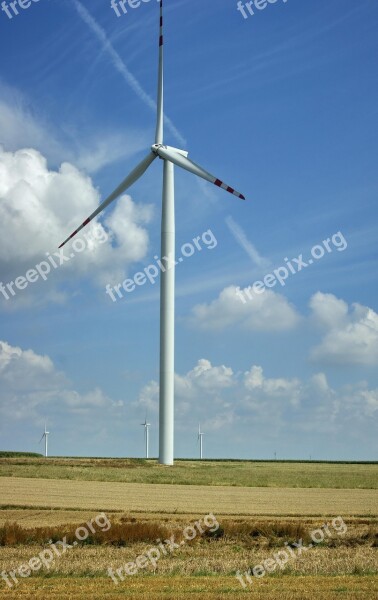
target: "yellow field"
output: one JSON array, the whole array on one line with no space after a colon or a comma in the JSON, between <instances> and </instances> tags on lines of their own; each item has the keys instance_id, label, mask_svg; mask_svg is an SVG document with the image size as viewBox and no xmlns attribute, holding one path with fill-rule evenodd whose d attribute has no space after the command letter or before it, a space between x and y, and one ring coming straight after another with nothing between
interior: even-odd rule
<instances>
[{"instance_id":1,"label":"yellow field","mask_svg":"<svg viewBox=\"0 0 378 600\"><path fill-rule=\"evenodd\" d=\"M377 600L378 577L289 577L271 578L257 581L251 586L244 590L234 577L215 576L209 577L170 577L150 576L131 579L117 587L109 579L101 578L92 579L71 577L67 578L31 579L17 591L0 589L0 599L24 600L47 599L82 600L86 599L95 600L117 600L121 597L144 600L175 600L189 598L195 600L245 600L249 597L253 600L330 600Z\"/></svg>"},{"instance_id":2,"label":"yellow field","mask_svg":"<svg viewBox=\"0 0 378 600\"><path fill-rule=\"evenodd\" d=\"M377 512L378 490L355 489L351 490L311 488L305 489L275 488L256 488L166 485L96 482L13 478L3 477L0 481L1 488L0 503L4 505L73 509L77 508L89 510L122 511L161 513L197 513L205 515L209 512L225 515L340 515L361 515L374 516Z\"/></svg>"},{"instance_id":3,"label":"yellow field","mask_svg":"<svg viewBox=\"0 0 378 600\"><path fill-rule=\"evenodd\" d=\"M201 541L192 545L184 545L172 554L160 558L156 567L150 564L137 575L127 578L128 581L156 572L158 576L191 576L196 577L205 575L230 576L239 570L243 573L251 567L262 563L284 547L283 540L280 545L265 548L263 540L254 546L245 540L235 539L220 540L210 543ZM357 573L363 577L378 571L378 549L363 544L350 546L332 547L323 546L311 549L287 563L284 570L276 570L274 578L288 576L314 576L318 574L331 577ZM153 543L137 542L121 548L113 546L85 546L73 548L64 554L50 566L49 570L44 569L37 573L39 579L47 576L92 578L103 577L109 567L115 570L128 562L135 561L136 557L146 553ZM38 555L42 548L48 545L34 545L3 547L0 552L0 572L15 569L21 564L25 564L33 557ZM30 579L24 581L20 579L19 588L27 589ZM0 588L4 585L0 578Z\"/></svg>"},{"instance_id":4,"label":"yellow field","mask_svg":"<svg viewBox=\"0 0 378 600\"><path fill-rule=\"evenodd\" d=\"M326 487L332 480L332 470L339 467L306 465L302 474L302 488L283 484L291 481L298 466L290 465L272 465L240 465L239 475L229 465L215 464L213 473L202 471L204 465L180 464L179 480L185 480L185 469L189 474L190 485L176 484L173 476L169 483L146 483L149 477L167 478L170 471L151 465L138 465L125 475L116 460L110 470L99 461L90 462L87 469L79 459L74 477L68 477L71 468L75 470L75 459L69 459L69 468L60 459L50 467L47 463L28 477L21 475L36 467L30 463L24 465L3 461L0 482L0 527L4 533L15 522L22 526L22 543L17 544L14 538L0 538L0 572L15 571L46 548L50 537L59 540L74 533L77 526L105 511L112 525L108 533L117 534L117 524L133 524L141 530L147 524L152 537L132 540L129 532L120 545L110 538L101 543L96 541L88 545L78 545L61 555L48 569L44 568L24 579L18 576L19 582L11 590L0 576L0 600L48 599L87 600L129 598L139 600L236 600L250 598L254 600L378 600L378 541L377 518L378 493L372 479L375 466L355 465L350 476L351 490L340 484L344 466L339 470L337 488ZM181 546L173 553L161 557L155 566L151 565L115 585L107 574L108 568L115 570L143 555L156 543L155 525L170 532L182 532L186 526L210 513L215 514L224 533L218 540L203 536ZM270 559L288 544L301 538L308 543L310 532L340 515L347 525L347 532L342 537L337 534L292 560L282 569L258 579L254 577L244 590L235 576L236 571L242 573ZM260 470L260 481L271 482L269 486L251 487L247 485L252 469ZM318 481L322 475L322 485L312 485L311 475ZM42 531L60 526L59 534ZM5 471L16 469L15 477L7 476ZM216 472L219 477L216 485L210 485ZM227 484L221 486L223 468ZM205 485L194 484L203 478Z\"/></svg>"}]
</instances>

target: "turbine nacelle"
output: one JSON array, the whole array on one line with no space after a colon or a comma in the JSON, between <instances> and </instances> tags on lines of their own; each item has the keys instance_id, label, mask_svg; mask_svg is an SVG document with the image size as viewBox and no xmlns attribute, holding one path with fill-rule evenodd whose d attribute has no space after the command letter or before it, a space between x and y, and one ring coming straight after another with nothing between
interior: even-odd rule
<instances>
[{"instance_id":1,"label":"turbine nacelle","mask_svg":"<svg viewBox=\"0 0 378 600\"><path fill-rule=\"evenodd\" d=\"M151 150L157 157L158 155L161 159L162 158L164 157L160 155L159 150L161 149L171 151L173 151L187 158L189 153L188 151L183 150L173 147L161 144L154 144L151 146Z\"/></svg>"}]
</instances>

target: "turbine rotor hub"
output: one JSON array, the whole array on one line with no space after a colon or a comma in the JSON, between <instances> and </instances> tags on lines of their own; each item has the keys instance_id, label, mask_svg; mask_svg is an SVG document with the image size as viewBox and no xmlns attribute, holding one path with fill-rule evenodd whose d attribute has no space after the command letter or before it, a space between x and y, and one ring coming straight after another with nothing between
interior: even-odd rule
<instances>
[{"instance_id":1,"label":"turbine rotor hub","mask_svg":"<svg viewBox=\"0 0 378 600\"><path fill-rule=\"evenodd\" d=\"M187 151L173 147L167 145L161 144L153 144L151 147L152 152L157 156L161 158L159 151L160 148L174 151L183 156L187 158L189 153Z\"/></svg>"}]
</instances>

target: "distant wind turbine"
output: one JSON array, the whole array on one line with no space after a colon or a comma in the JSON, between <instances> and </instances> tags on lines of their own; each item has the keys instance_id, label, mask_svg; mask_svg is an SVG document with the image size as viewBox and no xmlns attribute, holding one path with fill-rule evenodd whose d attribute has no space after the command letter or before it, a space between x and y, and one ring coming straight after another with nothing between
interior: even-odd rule
<instances>
[{"instance_id":1,"label":"distant wind turbine","mask_svg":"<svg viewBox=\"0 0 378 600\"><path fill-rule=\"evenodd\" d=\"M221 188L243 200L244 196L204 169L189 159L187 151L164 145L163 136L164 114L163 110L164 90L163 27L163 0L160 0L159 64L158 73L157 114L155 141L146 157L137 165L108 198L103 201L99 206L60 246L60 249L108 206L136 182L146 171L153 161L157 158L161 159L163 163L163 185L162 208L161 243L161 261L166 262L161 274L160 303L160 377L159 400L159 463L167 465L173 465L174 457L174 353L175 273L175 219L174 196L174 165L179 167Z\"/></svg>"},{"instance_id":2,"label":"distant wind turbine","mask_svg":"<svg viewBox=\"0 0 378 600\"><path fill-rule=\"evenodd\" d=\"M141 424L144 428L145 451L146 459L150 458L149 457L149 428L151 425L151 424L147 422L147 417L146 415L145 422Z\"/></svg>"},{"instance_id":3,"label":"distant wind turbine","mask_svg":"<svg viewBox=\"0 0 378 600\"><path fill-rule=\"evenodd\" d=\"M198 438L200 449L200 458L202 461L203 457L203 438L204 434L205 433L201 432L201 426L199 423Z\"/></svg>"},{"instance_id":4,"label":"distant wind turbine","mask_svg":"<svg viewBox=\"0 0 378 600\"><path fill-rule=\"evenodd\" d=\"M45 439L45 456L47 459L48 455L48 436L50 432L47 431L46 422L45 425L44 432L39 442L40 444L42 441L44 437Z\"/></svg>"}]
</instances>

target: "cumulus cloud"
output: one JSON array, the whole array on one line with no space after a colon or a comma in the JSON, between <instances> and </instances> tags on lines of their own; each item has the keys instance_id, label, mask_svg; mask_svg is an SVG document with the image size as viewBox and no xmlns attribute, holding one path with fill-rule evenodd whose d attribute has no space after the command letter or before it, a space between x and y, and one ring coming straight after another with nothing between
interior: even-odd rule
<instances>
[{"instance_id":1,"label":"cumulus cloud","mask_svg":"<svg viewBox=\"0 0 378 600\"><path fill-rule=\"evenodd\" d=\"M200 359L197 364L192 370L188 372L184 378L180 378L180 376L176 375L176 383L183 389L190 390L191 395L195 389L200 389L205 390L210 393L214 393L219 390L225 388L230 388L233 384L233 372L231 368L223 365L214 367L208 359Z\"/></svg>"},{"instance_id":2,"label":"cumulus cloud","mask_svg":"<svg viewBox=\"0 0 378 600\"><path fill-rule=\"evenodd\" d=\"M6 342L0 340L0 375L2 382L3 388L6 387L14 391L31 390L39 390L41 378L45 378L46 382L45 389L49 384L52 373L56 384L57 382L53 364L49 357L36 354L31 350L23 350L18 347L13 347Z\"/></svg>"},{"instance_id":3,"label":"cumulus cloud","mask_svg":"<svg viewBox=\"0 0 378 600\"><path fill-rule=\"evenodd\" d=\"M192 369L184 375L175 374L175 397L177 400L177 409L180 416L187 414L193 407L198 398L211 397L214 403L214 397L220 397L223 390L230 388L235 384L235 378L232 369L223 365L217 366L212 366L211 362L206 359L200 359L193 369ZM155 381L151 381L141 389L138 400L136 404L149 411L157 412L158 408L159 392L159 384Z\"/></svg>"},{"instance_id":4,"label":"cumulus cloud","mask_svg":"<svg viewBox=\"0 0 378 600\"><path fill-rule=\"evenodd\" d=\"M78 412L87 412L92 409L104 409L108 410L120 404L109 399L99 387L82 394L74 389L65 374L57 370L52 360L47 356L37 354L35 351L14 346L5 341L0 341L0 376L1 380L0 403L0 414L3 419L20 419L36 421L44 415L63 410L73 413Z\"/></svg>"},{"instance_id":5,"label":"cumulus cloud","mask_svg":"<svg viewBox=\"0 0 378 600\"><path fill-rule=\"evenodd\" d=\"M98 206L100 198L90 179L70 163L63 163L58 171L49 170L46 159L35 149L23 149L14 153L6 152L0 147L0 273L3 284L20 276L46 258L46 252L56 252L58 245ZM84 276L101 284L122 281L131 262L142 260L148 250L149 238L145 225L151 221L153 213L152 205L140 205L133 202L129 195L120 198L113 211L107 214L103 222L106 229L96 220L78 235L85 243L85 250L72 260L66 262L50 276L49 283L55 283L73 275ZM71 253L70 244L64 251L68 257ZM46 284L43 284L43 296L47 294Z\"/></svg>"},{"instance_id":6,"label":"cumulus cloud","mask_svg":"<svg viewBox=\"0 0 378 600\"><path fill-rule=\"evenodd\" d=\"M300 432L336 433L344 431L349 432L354 423L365 423L373 416L378 416L378 390L368 388L367 382L361 382L336 388L332 387L323 372L316 373L306 380L295 378L269 378L265 376L262 367L254 365L244 375L243 381L245 392L240 398L240 409L244 411L244 418L251 418L263 427L292 430L297 428Z\"/></svg>"},{"instance_id":7,"label":"cumulus cloud","mask_svg":"<svg viewBox=\"0 0 378 600\"><path fill-rule=\"evenodd\" d=\"M378 388L373 390L361 390L359 395L361 399L365 405L365 409L368 415L372 415L373 416L376 412L378 415Z\"/></svg>"},{"instance_id":8,"label":"cumulus cloud","mask_svg":"<svg viewBox=\"0 0 378 600\"><path fill-rule=\"evenodd\" d=\"M280 398L285 399L290 403L294 405L298 404L300 400L301 382L297 379L290 380L282 378L269 379L264 376L262 366L254 366L244 374L244 385L247 391L251 392L253 397L260 399L262 394L267 399Z\"/></svg>"},{"instance_id":9,"label":"cumulus cloud","mask_svg":"<svg viewBox=\"0 0 378 600\"><path fill-rule=\"evenodd\" d=\"M366 423L373 416L378 415L378 390L368 388L366 382L335 388L331 386L323 372L319 372L306 379L267 376L261 365L253 365L245 372L236 372L228 365L212 365L208 359L201 359L194 367L185 374L175 374L176 421L179 428L186 427L190 422L194 428L199 421L207 432L234 427L241 428L251 426L259 429L261 436L264 432L270 437L286 432L291 435L309 432L322 434L334 434L349 430L354 422ZM158 410L159 386L156 381L152 381L141 390L137 405L156 414Z\"/></svg>"},{"instance_id":10,"label":"cumulus cloud","mask_svg":"<svg viewBox=\"0 0 378 600\"><path fill-rule=\"evenodd\" d=\"M142 388L136 405L141 407L149 412L155 412L158 410L159 390L159 385L156 381L152 380Z\"/></svg>"},{"instance_id":11,"label":"cumulus cloud","mask_svg":"<svg viewBox=\"0 0 378 600\"><path fill-rule=\"evenodd\" d=\"M356 365L373 366L378 364L378 314L371 308L355 303L350 306L345 302L331 294L325 294L318 292L309 300L313 318L321 327L325 328L326 332L320 344L313 349L311 355L314 361L344 365Z\"/></svg>"},{"instance_id":12,"label":"cumulus cloud","mask_svg":"<svg viewBox=\"0 0 378 600\"><path fill-rule=\"evenodd\" d=\"M280 373L275 376L267 375L261 365L252 365L246 372L235 371L231 366L222 364L214 365L207 359L201 359L187 373L175 375L176 432L195 431L199 422L207 435L218 431L227 436L239 434L247 444L251 434L261 442L268 439L270 444L286 435L295 444L297 439L305 440L309 436L339 435L357 438L368 427L372 428L378 415L378 388L370 388L364 381L337 388L331 385L323 372L316 373L307 379L289 378ZM137 423L146 410L152 423L157 421L159 386L158 382L152 381L142 388L137 401L126 405L109 397L99 388L79 390L69 380L65 374L58 370L49 356L0 341L0 422L3 427L18 427L14 422L42 426L46 417L50 424L65 423L66 431L105 431L107 427L117 428L120 422ZM305 444L298 450L306 452Z\"/></svg>"},{"instance_id":13,"label":"cumulus cloud","mask_svg":"<svg viewBox=\"0 0 378 600\"><path fill-rule=\"evenodd\" d=\"M203 329L216 330L220 331L232 326L250 330L265 331L279 331L291 329L296 326L300 318L296 310L283 295L267 290L260 294L253 294L252 299L243 301L237 295L239 288L230 285L224 289L215 300L210 303L197 305L192 309L191 322L195 325Z\"/></svg>"}]
</instances>

